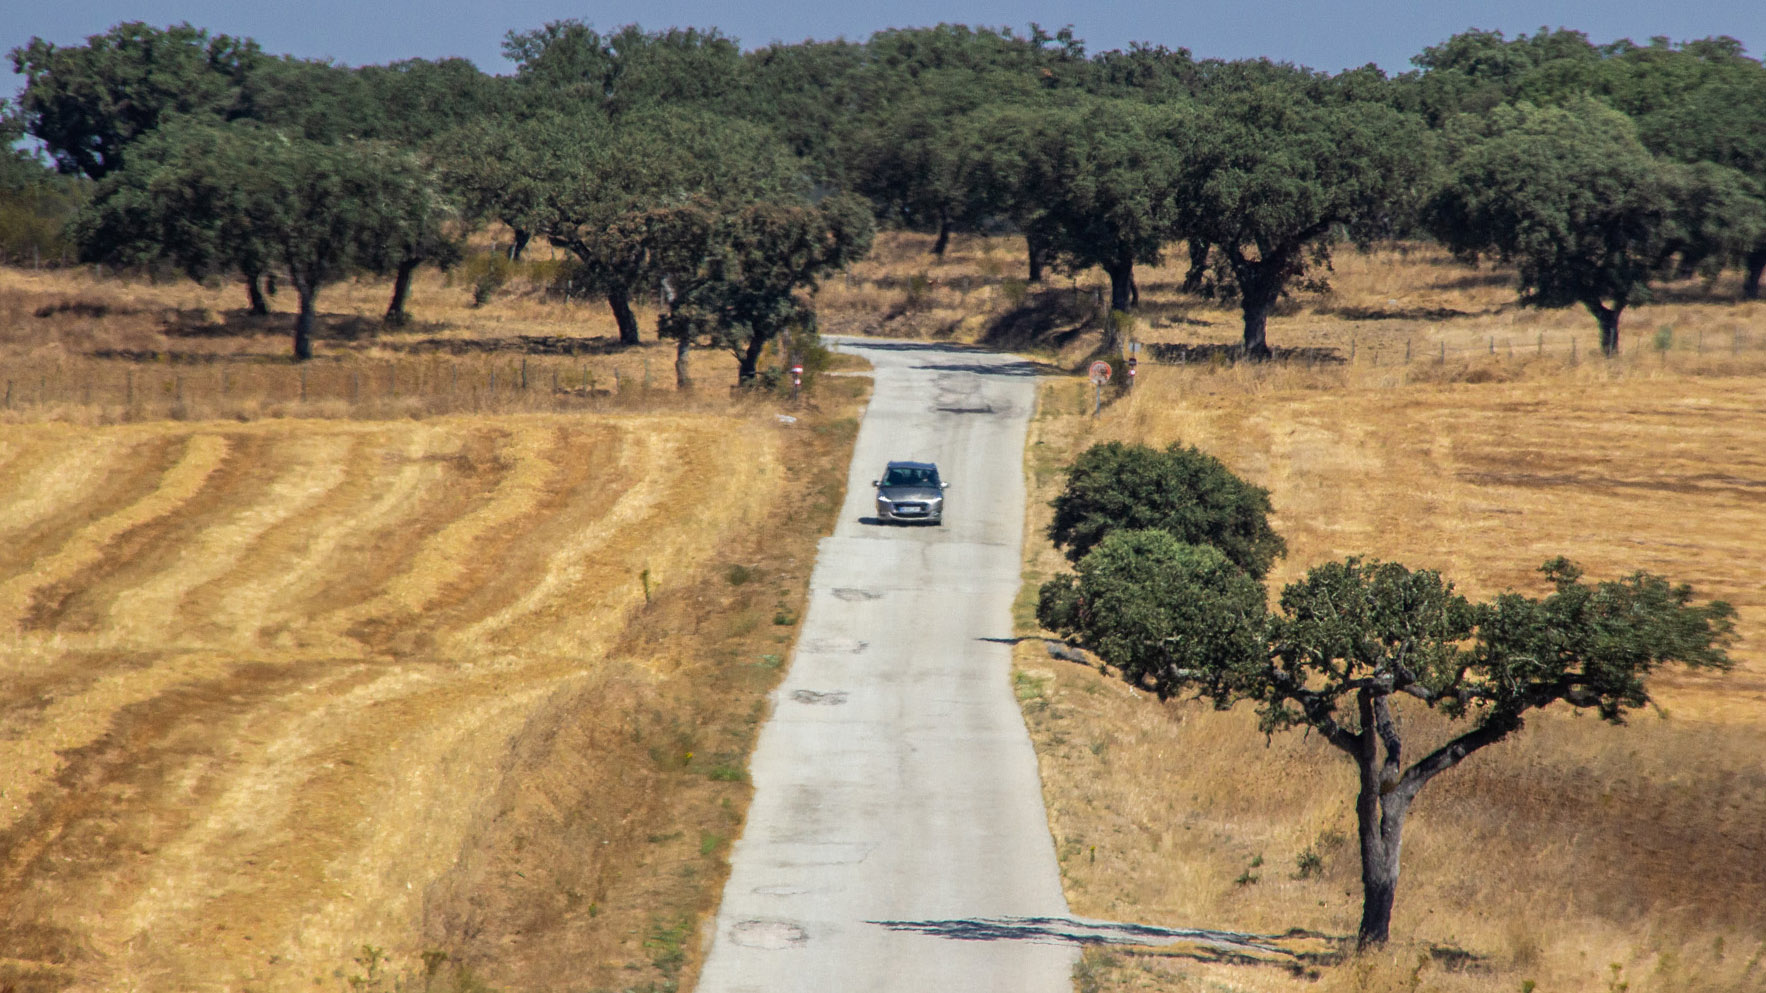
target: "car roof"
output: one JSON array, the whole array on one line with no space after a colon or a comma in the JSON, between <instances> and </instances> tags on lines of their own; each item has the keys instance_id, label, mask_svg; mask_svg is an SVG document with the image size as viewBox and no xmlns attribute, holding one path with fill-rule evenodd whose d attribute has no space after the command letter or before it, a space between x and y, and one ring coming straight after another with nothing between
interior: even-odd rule
<instances>
[{"instance_id":1,"label":"car roof","mask_svg":"<svg viewBox=\"0 0 1766 993\"><path fill-rule=\"evenodd\" d=\"M904 460L900 461L892 461L888 462L886 468L900 468L929 469L936 470L936 464L931 462L909 461Z\"/></svg>"}]
</instances>

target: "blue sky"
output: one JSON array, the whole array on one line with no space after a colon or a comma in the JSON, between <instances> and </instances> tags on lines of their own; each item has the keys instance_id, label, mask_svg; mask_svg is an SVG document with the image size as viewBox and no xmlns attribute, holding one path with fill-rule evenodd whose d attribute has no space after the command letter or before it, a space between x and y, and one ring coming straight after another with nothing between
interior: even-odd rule
<instances>
[{"instance_id":1,"label":"blue sky","mask_svg":"<svg viewBox=\"0 0 1766 993\"><path fill-rule=\"evenodd\" d=\"M1112 3L1011 2L1007 0L911 0L907 2L831 3L824 0L753 0L739 5L702 0L617 0L569 3L552 0L306 0L300 3L227 0L81 0L45 3L9 0L0 21L0 47L8 51L35 36L70 45L128 19L162 26L184 20L215 32L255 37L267 51L360 64L416 57L465 56L490 73L509 71L499 49L503 34L572 16L604 28L635 21L647 27L717 26L749 47L808 38L864 38L877 29L951 22L1021 28L1034 20L1051 30L1071 23L1093 53L1142 41L1190 48L1198 57L1269 57L1332 71L1374 62L1391 72L1406 70L1410 56L1469 26L1528 34L1543 26L1581 29L1597 42L1664 35L1677 41L1722 34L1739 38L1756 59L1766 47L1766 0L1710 0L1670 3L1637 0L1432 3L1421 0L1349 0L1277 3L1266 0L1202 3L1185 0L1118 0ZM0 95L12 95L21 83L5 63Z\"/></svg>"}]
</instances>

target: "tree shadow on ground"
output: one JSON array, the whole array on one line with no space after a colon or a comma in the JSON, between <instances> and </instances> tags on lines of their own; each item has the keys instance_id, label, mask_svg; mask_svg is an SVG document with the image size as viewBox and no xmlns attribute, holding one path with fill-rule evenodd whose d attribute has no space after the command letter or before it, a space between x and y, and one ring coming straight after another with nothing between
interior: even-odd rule
<instances>
[{"instance_id":1,"label":"tree shadow on ground","mask_svg":"<svg viewBox=\"0 0 1766 993\"><path fill-rule=\"evenodd\" d=\"M1309 974L1318 967L1342 962L1350 939L1296 928L1275 936L1203 929L1188 929L1063 917L971 918L910 921L882 920L866 922L894 931L915 933L958 941L1019 941L1031 943L1157 949L1160 955L1208 962L1274 966L1298 975Z\"/></svg>"},{"instance_id":2,"label":"tree shadow on ground","mask_svg":"<svg viewBox=\"0 0 1766 993\"><path fill-rule=\"evenodd\" d=\"M1051 289L1028 294L1022 302L989 320L982 332L980 343L990 348L1013 350L1032 348L1061 351L1087 330L1098 318L1098 306L1089 295L1076 295L1067 290Z\"/></svg>"},{"instance_id":3,"label":"tree shadow on ground","mask_svg":"<svg viewBox=\"0 0 1766 993\"><path fill-rule=\"evenodd\" d=\"M573 356L614 354L632 348L613 336L579 337L544 335L512 335L506 337L484 338L443 338L431 337L408 341L382 342L382 346L392 350L416 353L432 353L443 352L455 355L506 353Z\"/></svg>"}]
</instances>

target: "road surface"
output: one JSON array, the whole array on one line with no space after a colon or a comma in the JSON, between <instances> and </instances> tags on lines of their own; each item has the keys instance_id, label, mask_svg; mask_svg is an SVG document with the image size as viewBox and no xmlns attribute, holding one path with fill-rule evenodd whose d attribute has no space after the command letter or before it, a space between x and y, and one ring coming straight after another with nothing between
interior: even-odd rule
<instances>
[{"instance_id":1,"label":"road surface","mask_svg":"<svg viewBox=\"0 0 1766 993\"><path fill-rule=\"evenodd\" d=\"M712 947L697 987L703 993L783 993L787 991L992 991L1069 993L1075 954L1034 756L1010 683L1011 605L1019 581L1024 495L1021 455L1035 388L1034 369L1009 357L920 343L849 340L839 346L875 364L875 390L857 439L846 499L836 533L822 542L796 652L752 761L755 795L722 900ZM874 489L869 485L890 459L935 460L950 483L943 527L883 526L872 521Z\"/></svg>"}]
</instances>

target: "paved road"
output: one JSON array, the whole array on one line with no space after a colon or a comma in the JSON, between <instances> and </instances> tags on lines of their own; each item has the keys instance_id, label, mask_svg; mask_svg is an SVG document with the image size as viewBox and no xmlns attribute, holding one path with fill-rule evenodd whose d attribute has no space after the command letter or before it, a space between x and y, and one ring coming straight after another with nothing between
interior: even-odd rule
<instances>
[{"instance_id":1,"label":"paved road","mask_svg":"<svg viewBox=\"0 0 1766 993\"><path fill-rule=\"evenodd\" d=\"M1035 386L1033 369L1008 357L915 343L847 341L840 347L868 358L876 368L874 394L860 430L840 524L821 545L799 643L751 765L756 792L718 915L714 942L697 988L703 993L870 991L1070 991L1075 947L1061 932L1068 922L1031 745L1009 684L1010 605L1018 585L1024 494L1020 459ZM890 458L936 460L950 484L944 527L890 527L873 524L873 480Z\"/></svg>"}]
</instances>

